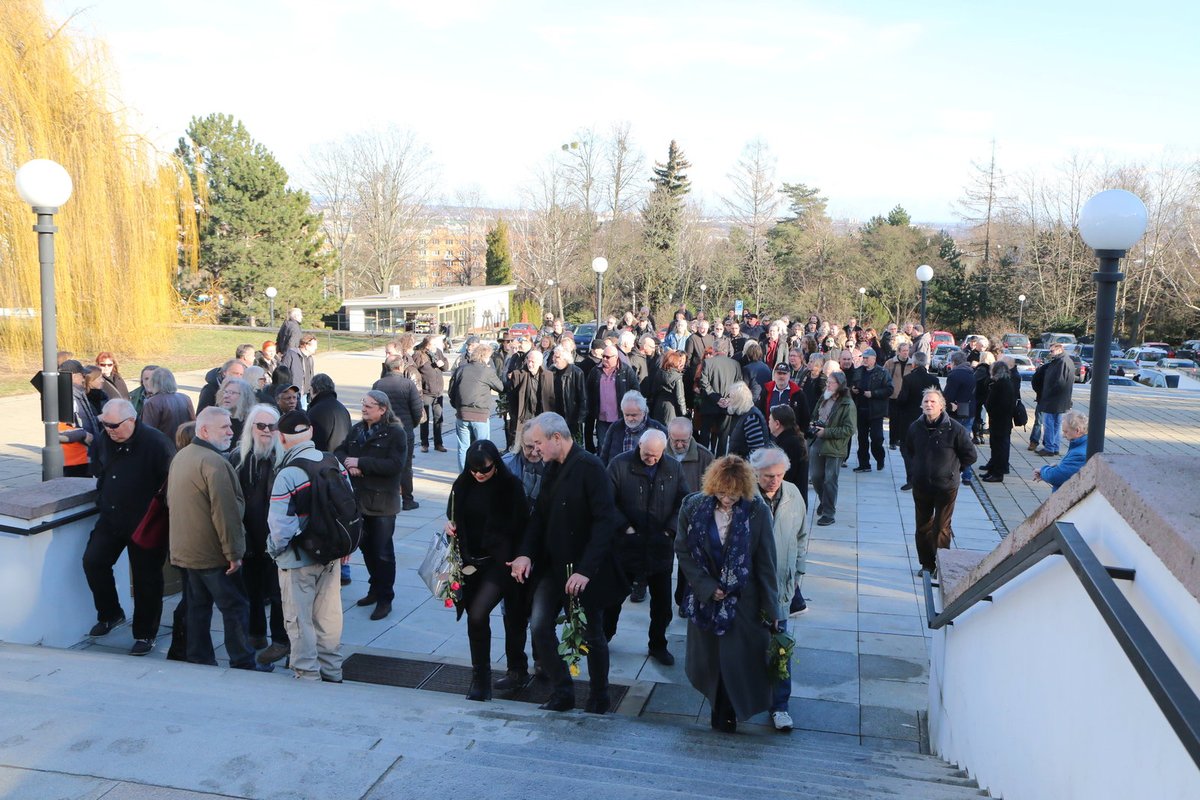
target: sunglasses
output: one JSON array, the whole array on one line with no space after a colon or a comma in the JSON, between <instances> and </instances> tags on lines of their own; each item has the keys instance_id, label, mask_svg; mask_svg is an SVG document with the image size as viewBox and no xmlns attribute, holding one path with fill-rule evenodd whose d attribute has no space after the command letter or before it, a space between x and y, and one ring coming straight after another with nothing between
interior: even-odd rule
<instances>
[{"instance_id":1,"label":"sunglasses","mask_svg":"<svg viewBox=\"0 0 1200 800\"><path fill-rule=\"evenodd\" d=\"M266 432L271 431L276 431L278 427L276 423L268 423L256 422L254 424L256 429L260 431Z\"/></svg>"},{"instance_id":2,"label":"sunglasses","mask_svg":"<svg viewBox=\"0 0 1200 800\"><path fill-rule=\"evenodd\" d=\"M118 428L122 425L127 421L135 418L130 417L114 423L112 423L101 420L102 424L109 430L114 430Z\"/></svg>"},{"instance_id":3,"label":"sunglasses","mask_svg":"<svg viewBox=\"0 0 1200 800\"><path fill-rule=\"evenodd\" d=\"M494 471L495 467L495 462L484 468L468 468L469 472L475 475L485 475L489 474Z\"/></svg>"},{"instance_id":4,"label":"sunglasses","mask_svg":"<svg viewBox=\"0 0 1200 800\"><path fill-rule=\"evenodd\" d=\"M99 363L98 366L103 367L113 367L116 365L112 362L108 362L106 363Z\"/></svg>"}]
</instances>

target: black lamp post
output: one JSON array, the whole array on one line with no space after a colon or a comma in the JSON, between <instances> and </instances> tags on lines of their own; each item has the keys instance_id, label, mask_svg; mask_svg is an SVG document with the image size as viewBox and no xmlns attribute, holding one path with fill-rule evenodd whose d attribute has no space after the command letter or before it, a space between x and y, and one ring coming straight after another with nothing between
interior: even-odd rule
<instances>
[{"instance_id":1,"label":"black lamp post","mask_svg":"<svg viewBox=\"0 0 1200 800\"><path fill-rule=\"evenodd\" d=\"M920 317L920 322L923 334L926 330L927 285L932 278L934 274L932 267L926 264L919 266L916 270L916 277L921 284Z\"/></svg>"},{"instance_id":2,"label":"black lamp post","mask_svg":"<svg viewBox=\"0 0 1200 800\"><path fill-rule=\"evenodd\" d=\"M1080 214L1078 226L1083 241L1094 250L1099 262L1099 270L1092 275L1097 283L1096 330L1093 348L1093 365L1090 396L1087 453L1088 458L1103 451L1106 423L1109 374L1117 292L1117 285L1124 277L1119 270L1119 262L1144 233L1147 225L1147 211L1145 205L1136 195L1124 190L1107 190L1093 196L1084 206Z\"/></svg>"},{"instance_id":3,"label":"black lamp post","mask_svg":"<svg viewBox=\"0 0 1200 800\"><path fill-rule=\"evenodd\" d=\"M30 205L37 218L37 224L32 228L38 235L43 363L42 378L42 396L44 435L44 445L42 449L43 481L62 477L64 464L63 452L59 440L59 399L55 281L54 233L59 229L53 224L53 217L72 194L73 184L68 172L56 162L45 159L36 159L28 162L18 169L15 176L16 189L21 199Z\"/></svg>"}]
</instances>

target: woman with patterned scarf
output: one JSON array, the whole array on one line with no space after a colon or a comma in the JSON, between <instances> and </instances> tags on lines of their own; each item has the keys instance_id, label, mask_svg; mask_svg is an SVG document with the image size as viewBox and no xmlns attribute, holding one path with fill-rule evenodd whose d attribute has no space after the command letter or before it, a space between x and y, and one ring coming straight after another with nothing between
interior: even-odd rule
<instances>
[{"instance_id":1,"label":"woman with patterned scarf","mask_svg":"<svg viewBox=\"0 0 1200 800\"><path fill-rule=\"evenodd\" d=\"M681 508L675 550L688 585L682 607L689 620L685 671L692 685L707 697L712 708L711 725L716 730L735 732L736 724L770 708L772 685L768 670L767 651L778 608L775 548L770 511L757 494L754 473L744 459L731 455L716 460L704 474L702 491L688 497Z\"/></svg>"}]
</instances>

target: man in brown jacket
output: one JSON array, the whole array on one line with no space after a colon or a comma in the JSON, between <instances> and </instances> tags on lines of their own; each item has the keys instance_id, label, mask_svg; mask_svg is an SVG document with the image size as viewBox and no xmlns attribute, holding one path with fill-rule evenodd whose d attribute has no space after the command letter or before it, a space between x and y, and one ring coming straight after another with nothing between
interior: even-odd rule
<instances>
[{"instance_id":1,"label":"man in brown jacket","mask_svg":"<svg viewBox=\"0 0 1200 800\"><path fill-rule=\"evenodd\" d=\"M228 450L232 437L232 427L229 411L213 406L198 414L194 441L175 455L168 477L167 500L170 513L170 558L172 564L186 570L185 596L187 604L187 660L193 663L217 665L210 635L212 607L215 602L223 617L225 644L232 668L256 669L254 653L247 638L248 602L232 576L240 567L245 548L245 534L243 526L244 498L234 468L221 452ZM267 672L274 668L269 666L257 668Z\"/></svg>"},{"instance_id":2,"label":"man in brown jacket","mask_svg":"<svg viewBox=\"0 0 1200 800\"><path fill-rule=\"evenodd\" d=\"M888 405L889 435L890 449L896 449L903 444L905 429L898 408L898 400L904 378L912 369L914 365L910 358L911 346L907 341L903 341L896 346L896 354L885 362L884 367L891 377L893 389Z\"/></svg>"}]
</instances>

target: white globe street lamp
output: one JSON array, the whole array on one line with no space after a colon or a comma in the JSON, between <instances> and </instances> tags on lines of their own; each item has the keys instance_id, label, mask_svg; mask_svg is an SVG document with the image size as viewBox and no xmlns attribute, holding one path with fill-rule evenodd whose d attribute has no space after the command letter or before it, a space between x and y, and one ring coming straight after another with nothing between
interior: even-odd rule
<instances>
[{"instance_id":1,"label":"white globe street lamp","mask_svg":"<svg viewBox=\"0 0 1200 800\"><path fill-rule=\"evenodd\" d=\"M69 200L73 190L72 178L62 166L48 159L35 159L21 166L15 174L15 184L19 197L31 206L37 220L33 229L38 235L38 248L40 267L41 314L43 368L41 376L44 434L42 453L44 481L62 477L64 459L58 436L59 412L59 378L57 356L57 316L54 271L55 262L53 234L57 231L53 218L58 209ZM62 389L69 396L71 389L69 384Z\"/></svg>"},{"instance_id":2,"label":"white globe street lamp","mask_svg":"<svg viewBox=\"0 0 1200 800\"><path fill-rule=\"evenodd\" d=\"M1100 192L1088 200L1081 211L1078 226L1080 234L1086 244L1093 248L1101 266L1093 275L1097 284L1096 329L1093 348L1092 382L1090 397L1087 454L1088 458L1103 451L1106 422L1110 353L1114 327L1117 285L1124 277L1119 271L1119 261L1144 234L1147 223L1147 210L1141 199L1128 191L1116 189Z\"/></svg>"},{"instance_id":3,"label":"white globe street lamp","mask_svg":"<svg viewBox=\"0 0 1200 800\"><path fill-rule=\"evenodd\" d=\"M920 322L924 334L926 327L927 283L933 278L934 274L932 267L927 264L923 264L917 268L915 274L917 279L921 284Z\"/></svg>"},{"instance_id":4,"label":"white globe street lamp","mask_svg":"<svg viewBox=\"0 0 1200 800\"><path fill-rule=\"evenodd\" d=\"M598 332L602 322L602 287L603 275L607 270L609 265L607 259L601 256L593 258L592 264L592 268L596 276L596 323Z\"/></svg>"}]
</instances>

